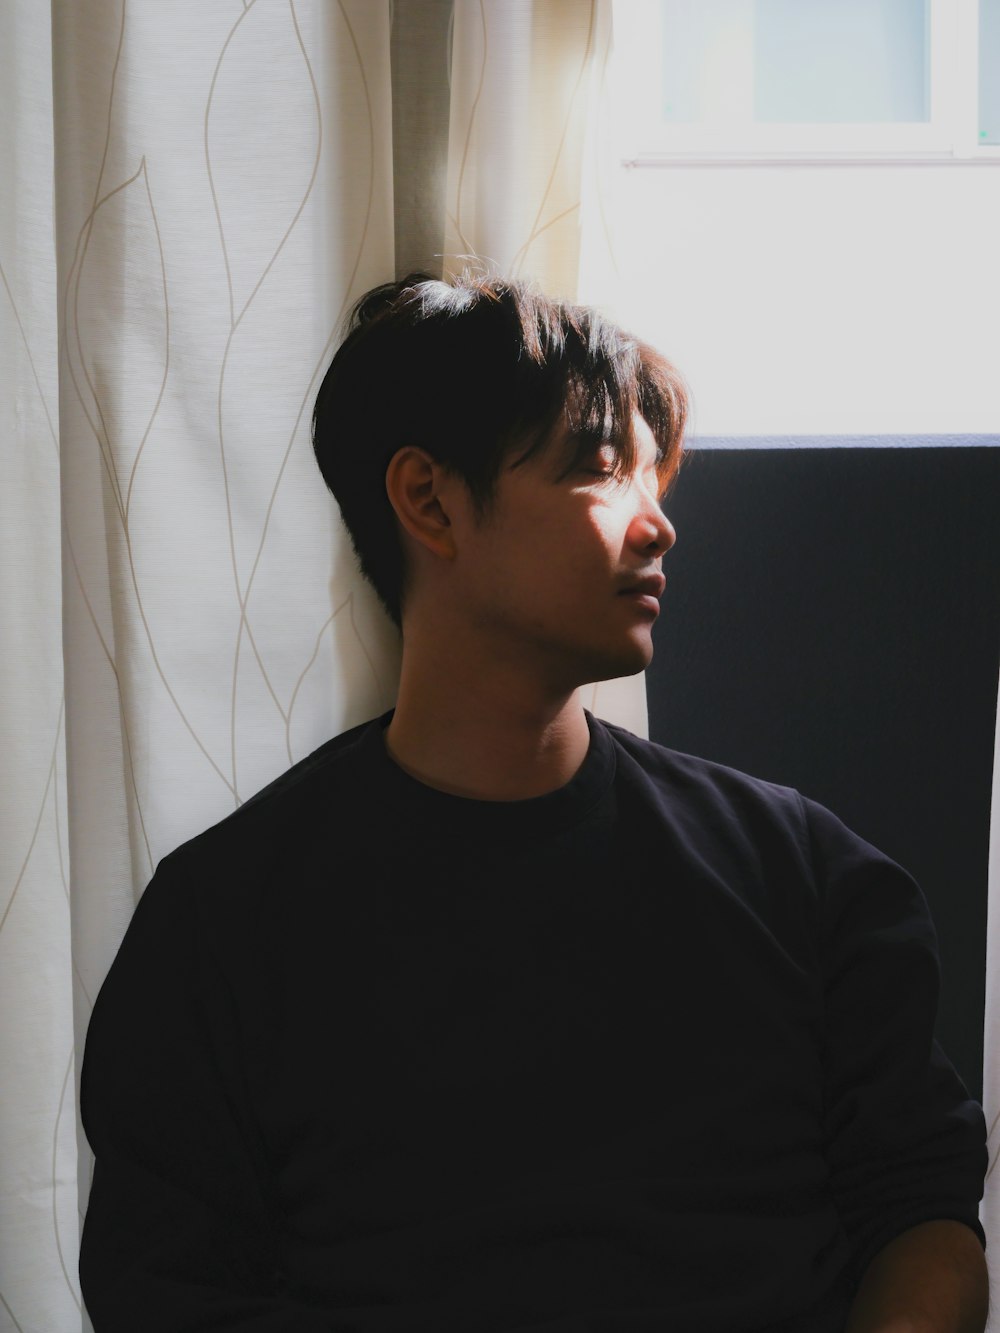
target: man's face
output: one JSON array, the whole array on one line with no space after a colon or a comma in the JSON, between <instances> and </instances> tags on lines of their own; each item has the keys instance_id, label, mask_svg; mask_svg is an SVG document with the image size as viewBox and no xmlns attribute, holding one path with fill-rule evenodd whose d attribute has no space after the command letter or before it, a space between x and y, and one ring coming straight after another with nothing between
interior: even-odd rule
<instances>
[{"instance_id":1,"label":"man's face","mask_svg":"<svg viewBox=\"0 0 1000 1333\"><path fill-rule=\"evenodd\" d=\"M470 630L485 638L492 662L538 673L548 687L573 690L580 684L634 674L645 668L653 656L651 634L663 585L660 560L676 539L676 532L659 507L655 440L645 420L634 417L636 460L633 472L619 480L612 475L613 450L604 445L566 476L565 441L556 438L516 468L507 463L498 478L493 505L484 520L465 520L455 574Z\"/></svg>"}]
</instances>

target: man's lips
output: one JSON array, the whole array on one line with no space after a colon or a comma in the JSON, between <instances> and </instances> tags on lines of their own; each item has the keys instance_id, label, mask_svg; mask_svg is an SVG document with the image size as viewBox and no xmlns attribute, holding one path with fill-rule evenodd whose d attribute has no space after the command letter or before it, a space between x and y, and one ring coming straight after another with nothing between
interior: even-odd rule
<instances>
[{"instance_id":1,"label":"man's lips","mask_svg":"<svg viewBox=\"0 0 1000 1333\"><path fill-rule=\"evenodd\" d=\"M661 572L632 581L620 590L620 595L640 595L651 596L658 601L664 590L667 579Z\"/></svg>"},{"instance_id":2,"label":"man's lips","mask_svg":"<svg viewBox=\"0 0 1000 1333\"><path fill-rule=\"evenodd\" d=\"M659 601L665 588L666 580L662 572L632 581L619 591L619 596L629 597L645 607L655 615L659 613Z\"/></svg>"}]
</instances>

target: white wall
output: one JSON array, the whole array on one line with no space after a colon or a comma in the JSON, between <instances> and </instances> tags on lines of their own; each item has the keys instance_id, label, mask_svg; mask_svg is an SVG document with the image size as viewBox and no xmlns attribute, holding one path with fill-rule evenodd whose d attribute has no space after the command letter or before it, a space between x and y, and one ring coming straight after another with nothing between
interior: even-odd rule
<instances>
[{"instance_id":1,"label":"white wall","mask_svg":"<svg viewBox=\"0 0 1000 1333\"><path fill-rule=\"evenodd\" d=\"M621 190L616 249L622 279L614 314L628 327L652 341L674 359L694 392L694 434L998 434L1000 421L1000 166L720 166L620 167L613 185Z\"/></svg>"}]
</instances>

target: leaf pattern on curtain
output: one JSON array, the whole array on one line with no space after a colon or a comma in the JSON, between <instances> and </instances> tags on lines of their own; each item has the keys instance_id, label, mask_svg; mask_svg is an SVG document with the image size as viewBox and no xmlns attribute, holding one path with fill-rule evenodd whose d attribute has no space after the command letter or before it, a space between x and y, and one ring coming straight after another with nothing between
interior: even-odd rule
<instances>
[{"instance_id":1,"label":"leaf pattern on curtain","mask_svg":"<svg viewBox=\"0 0 1000 1333\"><path fill-rule=\"evenodd\" d=\"M609 7L598 0L531 0L513 4L495 0L457 0L454 15L445 269L459 273L469 257L483 259L511 277L535 277L551 293L575 298L579 289L580 232L588 106L607 51L610 24Z\"/></svg>"},{"instance_id":2,"label":"leaf pattern on curtain","mask_svg":"<svg viewBox=\"0 0 1000 1333\"><path fill-rule=\"evenodd\" d=\"M361 0L251 0L215 5L138 6L129 0L57 1L51 8L17 0L0 14L0 91L7 122L15 125L5 177L16 182L17 209L0 206L0 331L17 349L1 363L13 451L7 473L22 513L4 527L20 554L5 565L4 626L20 649L4 667L0 714L21 788L5 805L0 914L0 1046L6 1091L0 1116L0 1328L63 1333L89 1328L76 1280L77 1247L92 1165L73 1111L80 1053L93 1001L138 897L161 855L221 816L329 736L389 706L395 693L399 638L365 583L311 454L311 404L352 300L393 273L388 6ZM59 609L60 484L62 491L62 613ZM56 161L56 223L52 207L52 155Z\"/></svg>"},{"instance_id":3,"label":"leaf pattern on curtain","mask_svg":"<svg viewBox=\"0 0 1000 1333\"><path fill-rule=\"evenodd\" d=\"M135 172L101 199L86 225L78 266L71 274L67 310L66 345L70 370L81 407L102 453L120 524L127 537L129 509L139 462L163 396L169 365L169 314L162 246L144 157ZM120 342L126 330L140 329L146 344L141 353L143 374L111 388L125 354ZM100 316L95 327L87 317L92 309Z\"/></svg>"}]
</instances>

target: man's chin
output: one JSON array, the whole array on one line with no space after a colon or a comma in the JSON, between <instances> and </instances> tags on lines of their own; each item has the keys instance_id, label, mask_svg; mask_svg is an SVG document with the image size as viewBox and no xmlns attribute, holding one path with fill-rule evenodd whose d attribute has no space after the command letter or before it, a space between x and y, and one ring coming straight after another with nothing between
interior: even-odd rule
<instances>
[{"instance_id":1,"label":"man's chin","mask_svg":"<svg viewBox=\"0 0 1000 1333\"><path fill-rule=\"evenodd\" d=\"M652 636L650 630L645 630L629 643L628 660L628 666L619 674L624 675L633 675L645 670L651 662L654 654Z\"/></svg>"},{"instance_id":2,"label":"man's chin","mask_svg":"<svg viewBox=\"0 0 1000 1333\"><path fill-rule=\"evenodd\" d=\"M628 648L616 653L605 661L593 663L594 673L589 676L589 683L597 683L603 681L633 676L642 673L653 659L653 648L651 640L647 638L631 643Z\"/></svg>"}]
</instances>

